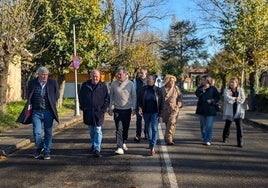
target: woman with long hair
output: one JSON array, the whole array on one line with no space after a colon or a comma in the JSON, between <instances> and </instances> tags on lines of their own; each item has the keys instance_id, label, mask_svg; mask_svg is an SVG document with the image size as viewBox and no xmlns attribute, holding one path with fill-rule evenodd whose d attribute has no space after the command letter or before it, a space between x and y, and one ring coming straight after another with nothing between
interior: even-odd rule
<instances>
[{"instance_id":1,"label":"woman with long hair","mask_svg":"<svg viewBox=\"0 0 268 188\"><path fill-rule=\"evenodd\" d=\"M240 87L239 88L239 83L237 78L231 78L229 82L229 86L224 91L224 97L223 116L223 120L225 120L225 124L222 137L223 137L223 142L226 142L226 140L229 136L230 132L230 127L232 123L232 121L234 121L236 125L237 135L237 146L239 147L243 147L243 138L242 119L244 118L245 114L245 110L244 106L245 98L244 90Z\"/></svg>"}]
</instances>

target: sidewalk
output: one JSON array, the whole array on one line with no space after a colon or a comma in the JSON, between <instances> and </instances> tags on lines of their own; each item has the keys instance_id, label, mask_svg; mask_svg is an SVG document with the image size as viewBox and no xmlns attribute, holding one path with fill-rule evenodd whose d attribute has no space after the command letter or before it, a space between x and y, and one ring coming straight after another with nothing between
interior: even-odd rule
<instances>
[{"instance_id":1,"label":"sidewalk","mask_svg":"<svg viewBox=\"0 0 268 188\"><path fill-rule=\"evenodd\" d=\"M6 156L23 147L31 143L33 139L32 128L32 124L27 124L29 125L20 125L20 127L16 128L10 129L2 133L0 133L0 156ZM67 113L59 116L60 121L60 125L55 121L54 120L53 130L53 134L58 131L59 131L76 123L81 122L82 122L82 115L75 117L73 112L69 112Z\"/></svg>"},{"instance_id":2,"label":"sidewalk","mask_svg":"<svg viewBox=\"0 0 268 188\"><path fill-rule=\"evenodd\" d=\"M0 156L7 156L17 150L31 143L33 139L32 138L32 125L30 124L28 125L21 125L20 127L7 130L6 132L0 133ZM266 130L268 130L268 114L253 112L247 112L244 121L244 123L249 124L253 126L262 128ZM79 122L82 122L82 115L75 117L73 113L71 112L61 115L60 116L60 124L59 124L55 122L53 128L53 133L54 133L72 125Z\"/></svg>"},{"instance_id":3,"label":"sidewalk","mask_svg":"<svg viewBox=\"0 0 268 188\"><path fill-rule=\"evenodd\" d=\"M245 123L251 125L255 127L264 128L262 129L268 130L268 113L262 113L256 112L246 111L245 119L242 121Z\"/></svg>"}]
</instances>

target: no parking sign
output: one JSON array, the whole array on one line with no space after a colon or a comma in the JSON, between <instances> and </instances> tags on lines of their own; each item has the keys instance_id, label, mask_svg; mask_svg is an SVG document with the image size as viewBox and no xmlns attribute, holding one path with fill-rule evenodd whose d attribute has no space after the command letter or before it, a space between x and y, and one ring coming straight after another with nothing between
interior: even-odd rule
<instances>
[{"instance_id":1,"label":"no parking sign","mask_svg":"<svg viewBox=\"0 0 268 188\"><path fill-rule=\"evenodd\" d=\"M73 68L76 70L78 70L80 66L79 56L78 58L78 56L74 56L72 62L73 60Z\"/></svg>"}]
</instances>

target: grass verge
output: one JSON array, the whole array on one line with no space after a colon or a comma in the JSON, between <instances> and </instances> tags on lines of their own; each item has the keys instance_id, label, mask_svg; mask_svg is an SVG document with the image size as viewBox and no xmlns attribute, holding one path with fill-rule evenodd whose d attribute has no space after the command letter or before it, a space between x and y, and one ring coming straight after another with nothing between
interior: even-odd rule
<instances>
[{"instance_id":1,"label":"grass verge","mask_svg":"<svg viewBox=\"0 0 268 188\"><path fill-rule=\"evenodd\" d=\"M19 126L21 126L21 124L16 123L16 120L19 115L23 109L24 106L26 102L27 101L24 100L16 102L11 102L7 104L7 112L5 115L4 113L0 111L0 132L2 132L10 128L15 128ZM74 109L75 104L75 100L73 99L63 99L63 103L61 108L58 108L58 114L60 115L68 112Z\"/></svg>"}]
</instances>

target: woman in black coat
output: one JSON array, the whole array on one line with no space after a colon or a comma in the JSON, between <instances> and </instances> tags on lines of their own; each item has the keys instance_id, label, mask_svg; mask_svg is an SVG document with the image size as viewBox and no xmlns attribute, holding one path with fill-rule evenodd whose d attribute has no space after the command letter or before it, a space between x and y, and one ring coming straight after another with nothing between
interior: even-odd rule
<instances>
[{"instance_id":1,"label":"woman in black coat","mask_svg":"<svg viewBox=\"0 0 268 188\"><path fill-rule=\"evenodd\" d=\"M212 78L208 76L205 76L201 78L201 86L199 86L195 92L195 93L198 98L198 100L196 112L200 117L200 121L201 133L204 144L210 146L212 141L212 131L213 127L214 119L217 113L216 108L216 104L218 103L220 96L218 91L216 87L212 85Z\"/></svg>"}]
</instances>

